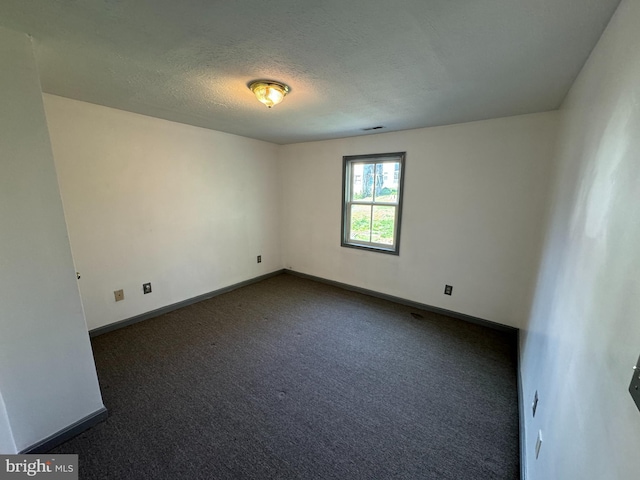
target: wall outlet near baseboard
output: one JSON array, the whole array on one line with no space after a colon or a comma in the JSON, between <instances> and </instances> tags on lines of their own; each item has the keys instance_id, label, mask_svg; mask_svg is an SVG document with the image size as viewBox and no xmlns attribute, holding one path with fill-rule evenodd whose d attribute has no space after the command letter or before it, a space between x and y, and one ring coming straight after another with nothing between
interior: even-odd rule
<instances>
[{"instance_id":1,"label":"wall outlet near baseboard","mask_svg":"<svg viewBox=\"0 0 640 480\"><path fill-rule=\"evenodd\" d=\"M152 288L151 283L147 283L143 284L143 292L144 294L148 294L152 292Z\"/></svg>"},{"instance_id":2,"label":"wall outlet near baseboard","mask_svg":"<svg viewBox=\"0 0 640 480\"><path fill-rule=\"evenodd\" d=\"M535 448L536 458L537 459L538 459L542 443L542 434L541 430L539 430Z\"/></svg>"},{"instance_id":3,"label":"wall outlet near baseboard","mask_svg":"<svg viewBox=\"0 0 640 480\"><path fill-rule=\"evenodd\" d=\"M124 300L124 293L123 289L118 290L114 291L115 300L116 302Z\"/></svg>"},{"instance_id":4,"label":"wall outlet near baseboard","mask_svg":"<svg viewBox=\"0 0 640 480\"><path fill-rule=\"evenodd\" d=\"M637 363L633 368L633 375L630 384L629 388L629 392L637 407L640 411L640 357Z\"/></svg>"},{"instance_id":5,"label":"wall outlet near baseboard","mask_svg":"<svg viewBox=\"0 0 640 480\"><path fill-rule=\"evenodd\" d=\"M452 291L453 287L450 285L445 285L444 294L447 295L451 296L452 295Z\"/></svg>"},{"instance_id":6,"label":"wall outlet near baseboard","mask_svg":"<svg viewBox=\"0 0 640 480\"><path fill-rule=\"evenodd\" d=\"M539 399L537 389L535 392L534 399L532 405L532 409L533 417L535 417Z\"/></svg>"},{"instance_id":7,"label":"wall outlet near baseboard","mask_svg":"<svg viewBox=\"0 0 640 480\"><path fill-rule=\"evenodd\" d=\"M262 260L261 255L258 255L257 258L257 263L261 263Z\"/></svg>"}]
</instances>

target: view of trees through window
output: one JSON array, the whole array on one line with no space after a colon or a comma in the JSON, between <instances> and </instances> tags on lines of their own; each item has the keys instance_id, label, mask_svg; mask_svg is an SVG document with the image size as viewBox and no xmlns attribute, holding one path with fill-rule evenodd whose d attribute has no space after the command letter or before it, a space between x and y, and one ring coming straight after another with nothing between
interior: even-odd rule
<instances>
[{"instance_id":1,"label":"view of trees through window","mask_svg":"<svg viewBox=\"0 0 640 480\"><path fill-rule=\"evenodd\" d=\"M356 159L346 162L345 221L344 228L348 231L343 231L344 241L348 246L360 246L390 250L394 250L396 246L401 170L402 166L401 159L390 159L386 157L378 159L374 158L359 161Z\"/></svg>"},{"instance_id":2,"label":"view of trees through window","mask_svg":"<svg viewBox=\"0 0 640 480\"><path fill-rule=\"evenodd\" d=\"M353 163L353 179L352 190L353 201L367 202L367 205L357 204L352 205L351 214L350 239L389 245L393 245L395 218L395 206L376 205L382 203L392 203L397 204L398 182L394 179L393 172L399 168L399 162L386 162L382 163Z\"/></svg>"}]
</instances>

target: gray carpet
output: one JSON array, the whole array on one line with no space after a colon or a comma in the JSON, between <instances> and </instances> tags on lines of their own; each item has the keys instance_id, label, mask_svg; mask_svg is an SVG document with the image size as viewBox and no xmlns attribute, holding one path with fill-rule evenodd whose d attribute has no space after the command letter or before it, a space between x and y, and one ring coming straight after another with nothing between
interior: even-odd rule
<instances>
[{"instance_id":1,"label":"gray carpet","mask_svg":"<svg viewBox=\"0 0 640 480\"><path fill-rule=\"evenodd\" d=\"M54 453L78 453L81 479L227 479L517 479L519 475L515 336L472 324L285 274L92 339L104 401L109 411L109 419L55 449Z\"/></svg>"}]
</instances>

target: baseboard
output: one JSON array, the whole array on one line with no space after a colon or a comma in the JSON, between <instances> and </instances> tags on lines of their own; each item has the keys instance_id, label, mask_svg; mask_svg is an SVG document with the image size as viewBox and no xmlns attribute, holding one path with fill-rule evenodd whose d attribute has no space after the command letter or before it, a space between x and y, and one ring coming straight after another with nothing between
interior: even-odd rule
<instances>
[{"instance_id":1,"label":"baseboard","mask_svg":"<svg viewBox=\"0 0 640 480\"><path fill-rule=\"evenodd\" d=\"M526 447L525 415L524 396L524 390L521 372L520 340L520 333L519 331L517 341L517 378L518 400L519 426L520 463L520 480L526 480L527 476Z\"/></svg>"},{"instance_id":2,"label":"baseboard","mask_svg":"<svg viewBox=\"0 0 640 480\"><path fill-rule=\"evenodd\" d=\"M89 331L89 335L93 337L125 327L146 320L168 313L173 311L214 297L245 286L282 274L285 270L281 269L273 272L250 279L210 292L203 294L151 311L132 317L93 329Z\"/></svg>"},{"instance_id":3,"label":"baseboard","mask_svg":"<svg viewBox=\"0 0 640 480\"><path fill-rule=\"evenodd\" d=\"M441 308L363 288L288 269L282 269L263 275L194 297L132 317L90 330L89 335L93 337L162 315L170 312L214 297L251 284L285 273L323 283L359 293L391 301L416 308L440 314L508 333L516 334L518 329L507 325Z\"/></svg>"},{"instance_id":4,"label":"baseboard","mask_svg":"<svg viewBox=\"0 0 640 480\"><path fill-rule=\"evenodd\" d=\"M21 451L20 454L30 454L45 453L57 446L63 443L106 419L108 416L107 408L103 407L102 408L67 427L37 443Z\"/></svg>"},{"instance_id":5,"label":"baseboard","mask_svg":"<svg viewBox=\"0 0 640 480\"><path fill-rule=\"evenodd\" d=\"M447 316L483 326L496 330L509 333L516 335L518 331L517 328L480 318L437 307L410 300L347 284L303 273L288 269L285 269L285 273L323 283L359 293L379 298L423 310Z\"/></svg>"}]
</instances>

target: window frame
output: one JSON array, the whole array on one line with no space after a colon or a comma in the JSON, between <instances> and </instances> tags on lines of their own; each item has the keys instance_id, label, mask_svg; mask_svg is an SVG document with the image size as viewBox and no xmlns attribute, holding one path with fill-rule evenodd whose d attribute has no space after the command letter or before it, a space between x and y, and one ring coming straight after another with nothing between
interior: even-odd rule
<instances>
[{"instance_id":1,"label":"window frame","mask_svg":"<svg viewBox=\"0 0 640 480\"><path fill-rule=\"evenodd\" d=\"M399 255L400 249L401 226L405 171L406 167L406 152L394 152L388 153L343 156L342 169L342 210L341 233L341 246L345 247L394 255ZM375 180L374 183L371 201L353 201L351 193L353 165L360 163L372 163L377 164L387 162L399 163L398 178L398 198L397 203L375 202ZM391 247L382 244L349 239L351 224L349 214L353 205L376 205L385 206L393 205L396 209L396 215L394 225L394 243ZM374 165L374 173L376 168Z\"/></svg>"}]
</instances>

